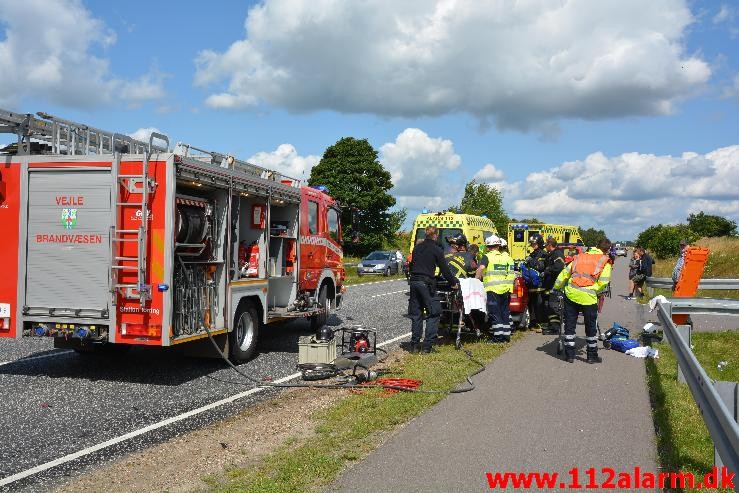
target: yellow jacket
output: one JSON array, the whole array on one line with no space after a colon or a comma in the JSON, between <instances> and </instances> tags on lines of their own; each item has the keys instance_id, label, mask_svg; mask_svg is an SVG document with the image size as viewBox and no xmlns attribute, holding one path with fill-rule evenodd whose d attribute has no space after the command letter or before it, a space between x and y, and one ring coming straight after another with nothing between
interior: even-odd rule
<instances>
[{"instance_id":1,"label":"yellow jacket","mask_svg":"<svg viewBox=\"0 0 739 493\"><path fill-rule=\"evenodd\" d=\"M494 250L489 252L485 255L489 261L483 276L483 283L486 291L502 294L511 292L513 287L513 281L515 277L515 272L513 268L514 263L512 257L507 253Z\"/></svg>"},{"instance_id":2,"label":"yellow jacket","mask_svg":"<svg viewBox=\"0 0 739 493\"><path fill-rule=\"evenodd\" d=\"M564 293L566 297L575 303L582 305L592 305L597 303L597 295L609 284L612 270L611 264L607 261L599 276L591 286L578 286L571 283L573 261L561 271L554 285L554 289L562 290L564 286ZM586 252L579 255L596 255L600 256L604 255L602 251L596 248L591 248Z\"/></svg>"}]
</instances>

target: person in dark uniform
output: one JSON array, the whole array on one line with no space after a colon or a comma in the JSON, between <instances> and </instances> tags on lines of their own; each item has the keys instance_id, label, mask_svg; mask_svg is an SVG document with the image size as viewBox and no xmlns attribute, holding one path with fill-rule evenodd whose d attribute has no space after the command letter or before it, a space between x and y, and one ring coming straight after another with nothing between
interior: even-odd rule
<instances>
[{"instance_id":1,"label":"person in dark uniform","mask_svg":"<svg viewBox=\"0 0 739 493\"><path fill-rule=\"evenodd\" d=\"M566 264L564 257L564 253L561 249L557 249L557 242L553 237L546 240L545 248L546 254L544 257L544 269L542 279L542 286L544 299L549 300L553 286L560 272L565 268ZM549 302L545 301L545 314L547 315L548 323L546 329L542 332L552 334L558 334L561 322L559 313L551 308Z\"/></svg>"},{"instance_id":2,"label":"person in dark uniform","mask_svg":"<svg viewBox=\"0 0 739 493\"><path fill-rule=\"evenodd\" d=\"M468 242L466 237L463 233L459 233L446 239L447 243L451 246L451 250L445 256L451 271L457 278L461 278L474 277L477 267L477 263L475 257L467 251Z\"/></svg>"},{"instance_id":3,"label":"person in dark uniform","mask_svg":"<svg viewBox=\"0 0 739 493\"><path fill-rule=\"evenodd\" d=\"M541 331L541 327L545 322L544 293L544 289L541 285L537 287L529 286L529 301L528 305L530 317L530 327L537 331ZM542 274L544 267L544 258L546 254L544 250L544 239L539 235L532 235L529 240L532 250L530 254L525 260L525 266Z\"/></svg>"},{"instance_id":4,"label":"person in dark uniform","mask_svg":"<svg viewBox=\"0 0 739 493\"><path fill-rule=\"evenodd\" d=\"M433 344L437 337L439 319L441 314L441 303L436 297L436 282L435 273L437 268L453 289L458 288L458 281L451 272L442 250L437 243L438 233L437 228L433 226L428 226L425 231L425 240L414 247L412 254L412 261L409 268L410 274L409 282L410 288L410 293L408 313L411 320L411 352L417 352L422 349L426 353L433 352ZM427 316L425 336L422 348L421 339L423 332L423 312L425 308Z\"/></svg>"}]
</instances>

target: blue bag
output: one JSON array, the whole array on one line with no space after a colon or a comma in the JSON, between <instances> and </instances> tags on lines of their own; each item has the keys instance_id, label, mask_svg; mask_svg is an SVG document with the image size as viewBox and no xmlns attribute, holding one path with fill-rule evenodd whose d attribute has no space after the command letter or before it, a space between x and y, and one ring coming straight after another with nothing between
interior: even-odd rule
<instances>
[{"instance_id":1,"label":"blue bag","mask_svg":"<svg viewBox=\"0 0 739 493\"><path fill-rule=\"evenodd\" d=\"M611 349L619 351L624 353L629 350L640 346L639 342L633 339L611 339L610 344Z\"/></svg>"},{"instance_id":2,"label":"blue bag","mask_svg":"<svg viewBox=\"0 0 739 493\"><path fill-rule=\"evenodd\" d=\"M539 272L534 269L528 267L522 263L521 266L521 272L527 286L533 288L537 288L541 286L541 277Z\"/></svg>"}]
</instances>

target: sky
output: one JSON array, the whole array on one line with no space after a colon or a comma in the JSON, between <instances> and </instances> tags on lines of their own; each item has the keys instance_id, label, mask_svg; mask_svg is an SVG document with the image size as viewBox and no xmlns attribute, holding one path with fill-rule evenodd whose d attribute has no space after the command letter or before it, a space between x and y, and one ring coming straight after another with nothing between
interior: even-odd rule
<instances>
[{"instance_id":1,"label":"sky","mask_svg":"<svg viewBox=\"0 0 739 493\"><path fill-rule=\"evenodd\" d=\"M367 138L392 176L397 206L408 209L408 226L421 209L440 210L460 201L465 184L473 179L500 188L508 215L602 229L614 240L630 240L649 225L682 222L690 213L702 211L739 220L739 2L713 0L403 0L294 0L234 1L0 0L0 108L20 112L45 112L101 128L145 138L153 129L167 134L170 140L230 154L305 180L327 147L343 137Z\"/></svg>"}]
</instances>

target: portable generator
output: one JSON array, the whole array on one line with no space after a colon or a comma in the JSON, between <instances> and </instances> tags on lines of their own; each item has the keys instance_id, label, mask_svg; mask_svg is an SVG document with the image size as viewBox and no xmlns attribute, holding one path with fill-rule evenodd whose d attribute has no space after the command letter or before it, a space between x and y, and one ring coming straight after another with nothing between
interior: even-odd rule
<instances>
[{"instance_id":1,"label":"portable generator","mask_svg":"<svg viewBox=\"0 0 739 493\"><path fill-rule=\"evenodd\" d=\"M363 326L351 326L342 329L341 348L342 354L376 354L376 330L364 328Z\"/></svg>"}]
</instances>

